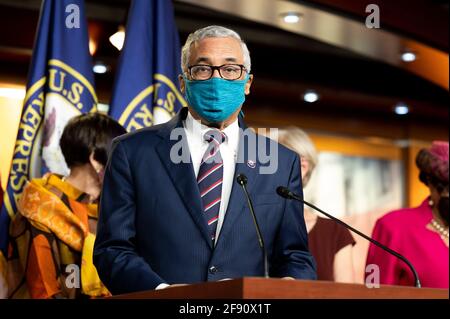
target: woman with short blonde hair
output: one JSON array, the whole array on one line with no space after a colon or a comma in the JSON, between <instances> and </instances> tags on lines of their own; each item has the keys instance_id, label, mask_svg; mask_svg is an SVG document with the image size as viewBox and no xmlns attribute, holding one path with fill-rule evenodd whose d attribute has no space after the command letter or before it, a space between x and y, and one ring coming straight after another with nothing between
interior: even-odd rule
<instances>
[{"instance_id":1,"label":"woman with short blonde hair","mask_svg":"<svg viewBox=\"0 0 450 319\"><path fill-rule=\"evenodd\" d=\"M315 147L313 143L309 137L304 131L299 128L292 126L279 130L279 142L289 148L295 151L300 157L302 161L307 161L309 166L307 167L309 168L302 177L303 187L305 187L309 181L313 171L316 166L318 162L318 155Z\"/></svg>"},{"instance_id":2,"label":"woman with short blonde hair","mask_svg":"<svg viewBox=\"0 0 450 319\"><path fill-rule=\"evenodd\" d=\"M308 234L309 247L311 254L316 258L318 280L324 280L340 282L354 282L354 276L353 257L352 253L353 247L356 243L349 230L327 218L319 217L305 207L304 212L304 216ZM296 152L300 156L301 162L301 171L303 188L307 185L314 169L318 163L318 155L315 146L307 134L299 128L291 126L279 131L279 143L280 143Z\"/></svg>"}]
</instances>

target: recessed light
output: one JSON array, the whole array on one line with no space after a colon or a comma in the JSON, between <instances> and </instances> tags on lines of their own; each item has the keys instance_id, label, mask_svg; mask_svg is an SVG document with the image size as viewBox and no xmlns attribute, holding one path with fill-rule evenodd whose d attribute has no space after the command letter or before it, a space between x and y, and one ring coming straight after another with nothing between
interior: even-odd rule
<instances>
[{"instance_id":1,"label":"recessed light","mask_svg":"<svg viewBox=\"0 0 450 319\"><path fill-rule=\"evenodd\" d=\"M90 38L89 41L89 51L91 56L94 56L95 52L96 54L97 48L97 44L95 40Z\"/></svg>"},{"instance_id":2,"label":"recessed light","mask_svg":"<svg viewBox=\"0 0 450 319\"><path fill-rule=\"evenodd\" d=\"M101 62L97 62L93 67L93 72L99 74L103 74L107 72L108 70L108 66Z\"/></svg>"},{"instance_id":3,"label":"recessed light","mask_svg":"<svg viewBox=\"0 0 450 319\"><path fill-rule=\"evenodd\" d=\"M291 24L298 23L300 20L302 15L300 13L294 12L288 12L281 15L283 19L284 22L287 23Z\"/></svg>"},{"instance_id":4,"label":"recessed light","mask_svg":"<svg viewBox=\"0 0 450 319\"><path fill-rule=\"evenodd\" d=\"M409 108L407 104L403 102L400 102L395 105L394 112L398 115L405 115L409 113Z\"/></svg>"},{"instance_id":5,"label":"recessed light","mask_svg":"<svg viewBox=\"0 0 450 319\"><path fill-rule=\"evenodd\" d=\"M123 26L119 26L118 31L109 37L109 39L110 43L120 51L122 48L124 43L125 37L125 29Z\"/></svg>"},{"instance_id":6,"label":"recessed light","mask_svg":"<svg viewBox=\"0 0 450 319\"><path fill-rule=\"evenodd\" d=\"M97 105L97 109L99 112L107 114L109 110L109 105L107 104L102 103L98 103Z\"/></svg>"},{"instance_id":7,"label":"recessed light","mask_svg":"<svg viewBox=\"0 0 450 319\"><path fill-rule=\"evenodd\" d=\"M402 53L401 57L402 61L407 62L412 62L416 60L416 54L410 51L405 51L407 52Z\"/></svg>"},{"instance_id":8,"label":"recessed light","mask_svg":"<svg viewBox=\"0 0 450 319\"><path fill-rule=\"evenodd\" d=\"M303 96L304 101L310 103L316 102L319 98L319 95L313 90L307 90Z\"/></svg>"}]
</instances>

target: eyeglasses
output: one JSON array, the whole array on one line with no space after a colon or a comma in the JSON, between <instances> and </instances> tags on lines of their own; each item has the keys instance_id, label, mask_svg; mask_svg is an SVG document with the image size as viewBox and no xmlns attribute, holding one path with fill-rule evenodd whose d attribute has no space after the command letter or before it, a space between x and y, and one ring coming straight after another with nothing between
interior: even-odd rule
<instances>
[{"instance_id":1,"label":"eyeglasses","mask_svg":"<svg viewBox=\"0 0 450 319\"><path fill-rule=\"evenodd\" d=\"M211 78L215 70L218 70L220 77L227 80L235 80L240 79L244 71L247 71L243 65L237 64L225 64L220 66L202 65L197 65L189 66L188 69L190 76L193 80L204 81L202 80L207 80Z\"/></svg>"}]
</instances>

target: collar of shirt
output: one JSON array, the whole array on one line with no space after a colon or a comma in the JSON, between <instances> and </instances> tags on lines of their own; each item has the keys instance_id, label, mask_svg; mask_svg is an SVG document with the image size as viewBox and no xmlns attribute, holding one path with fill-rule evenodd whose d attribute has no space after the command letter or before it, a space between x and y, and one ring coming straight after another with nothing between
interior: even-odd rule
<instances>
[{"instance_id":1,"label":"collar of shirt","mask_svg":"<svg viewBox=\"0 0 450 319\"><path fill-rule=\"evenodd\" d=\"M186 119L184 122L184 126L189 143L191 145L195 146L195 148L206 148L208 144L204 139L204 134L212 128L207 126L203 124L199 121L193 118L189 111ZM229 151L234 152L234 156L236 159L239 142L239 125L237 119L224 129L221 131L225 134L226 138L225 142L221 144L221 150L223 146L229 150Z\"/></svg>"}]
</instances>

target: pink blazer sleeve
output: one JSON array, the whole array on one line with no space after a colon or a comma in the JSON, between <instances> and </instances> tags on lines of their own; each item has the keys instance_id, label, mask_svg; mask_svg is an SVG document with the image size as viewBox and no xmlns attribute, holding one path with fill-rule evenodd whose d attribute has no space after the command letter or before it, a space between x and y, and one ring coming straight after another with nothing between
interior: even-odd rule
<instances>
[{"instance_id":1,"label":"pink blazer sleeve","mask_svg":"<svg viewBox=\"0 0 450 319\"><path fill-rule=\"evenodd\" d=\"M400 284L399 280L402 269L401 265L402 261L380 248L370 243L366 264L367 265L377 265L379 270L380 278L380 284L396 285ZM390 227L389 223L386 223L384 219L379 219L375 226L372 234L372 238L389 247L392 249L396 250L396 238L394 230L393 232L394 227ZM366 273L366 279L369 274L371 273Z\"/></svg>"}]
</instances>

